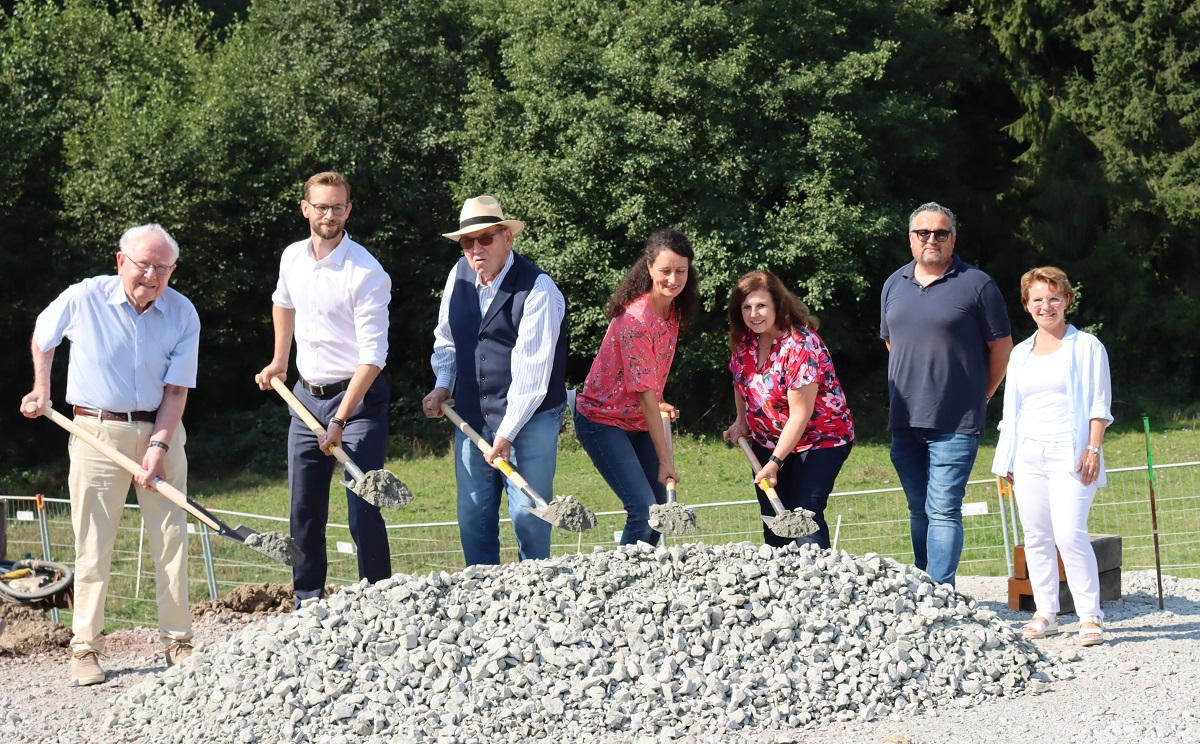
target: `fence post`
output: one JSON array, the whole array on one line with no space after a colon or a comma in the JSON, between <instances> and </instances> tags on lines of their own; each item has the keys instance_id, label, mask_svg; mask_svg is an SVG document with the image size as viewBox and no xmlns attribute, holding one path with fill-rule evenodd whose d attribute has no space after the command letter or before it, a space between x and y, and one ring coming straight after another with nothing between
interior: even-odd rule
<instances>
[{"instance_id":1,"label":"fence post","mask_svg":"<svg viewBox=\"0 0 1200 744\"><path fill-rule=\"evenodd\" d=\"M207 581L211 600L218 600L218 588L216 578L210 539L209 530L206 525L200 522L199 527Z\"/></svg>"},{"instance_id":2,"label":"fence post","mask_svg":"<svg viewBox=\"0 0 1200 744\"><path fill-rule=\"evenodd\" d=\"M1000 525L1003 541L1006 566L1009 578L1013 577L1014 571L1012 551L1012 547L1010 543L1008 531L1008 521L1005 504L1006 487L1007 483L1006 479L1002 476L996 476L1000 515Z\"/></svg>"},{"instance_id":3,"label":"fence post","mask_svg":"<svg viewBox=\"0 0 1200 744\"><path fill-rule=\"evenodd\" d=\"M44 496L40 493L35 495L44 560L48 562L52 561L51 548L47 519L45 511ZM51 608L51 617L54 623L59 623L59 614L57 608Z\"/></svg>"},{"instance_id":4,"label":"fence post","mask_svg":"<svg viewBox=\"0 0 1200 744\"><path fill-rule=\"evenodd\" d=\"M140 588L142 576L143 553L142 546L143 548L145 527L144 519L139 508L139 536L136 567L136 575L134 597L140 599Z\"/></svg>"}]
</instances>

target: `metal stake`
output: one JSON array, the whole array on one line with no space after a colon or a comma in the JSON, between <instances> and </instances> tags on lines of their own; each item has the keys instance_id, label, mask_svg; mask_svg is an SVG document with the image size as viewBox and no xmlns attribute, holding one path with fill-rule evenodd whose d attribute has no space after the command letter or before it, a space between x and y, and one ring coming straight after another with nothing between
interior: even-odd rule
<instances>
[{"instance_id":1,"label":"metal stake","mask_svg":"<svg viewBox=\"0 0 1200 744\"><path fill-rule=\"evenodd\" d=\"M1151 451L1150 432L1148 416L1144 416L1143 420L1146 443L1147 469L1149 489L1149 495L1152 523L1152 531L1155 559L1155 566L1157 579L1158 601L1160 610L1164 608L1164 601L1160 552L1159 534L1157 520L1156 502L1152 456Z\"/></svg>"},{"instance_id":2,"label":"metal stake","mask_svg":"<svg viewBox=\"0 0 1200 744\"><path fill-rule=\"evenodd\" d=\"M1012 552L1012 547L1009 540L1007 516L1005 502L1005 486L1007 482L1003 476L997 476L997 491L999 503L1001 522L1000 526L1003 539L1005 559L1009 578L1012 578L1014 574L1014 568Z\"/></svg>"}]
</instances>

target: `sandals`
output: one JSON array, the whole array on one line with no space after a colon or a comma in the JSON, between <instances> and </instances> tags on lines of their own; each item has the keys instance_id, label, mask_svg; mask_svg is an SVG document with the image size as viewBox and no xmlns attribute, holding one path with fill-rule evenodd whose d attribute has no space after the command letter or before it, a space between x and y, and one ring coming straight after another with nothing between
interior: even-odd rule
<instances>
[{"instance_id":1,"label":"sandals","mask_svg":"<svg viewBox=\"0 0 1200 744\"><path fill-rule=\"evenodd\" d=\"M1022 637L1027 640L1040 638L1059 633L1059 628L1056 616L1052 614L1035 614L1031 621L1021 628Z\"/></svg>"},{"instance_id":2,"label":"sandals","mask_svg":"<svg viewBox=\"0 0 1200 744\"><path fill-rule=\"evenodd\" d=\"M1103 622L1099 616L1090 615L1080 617L1079 632L1080 645L1084 647L1096 646L1104 643ZM1093 624L1096 627L1084 627L1085 623Z\"/></svg>"}]
</instances>

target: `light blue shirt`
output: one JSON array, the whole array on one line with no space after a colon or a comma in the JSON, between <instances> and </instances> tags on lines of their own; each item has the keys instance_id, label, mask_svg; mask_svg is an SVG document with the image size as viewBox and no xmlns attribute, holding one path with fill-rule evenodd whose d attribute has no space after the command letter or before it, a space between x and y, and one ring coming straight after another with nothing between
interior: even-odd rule
<instances>
[{"instance_id":1,"label":"light blue shirt","mask_svg":"<svg viewBox=\"0 0 1200 744\"><path fill-rule=\"evenodd\" d=\"M185 297L170 287L140 315L128 301L118 275L92 277L69 287L38 316L33 341L43 353L57 347L64 338L71 340L66 398L68 404L119 412L156 411L162 402L165 384L194 389L196 385L200 323L194 305Z\"/></svg>"}]
</instances>

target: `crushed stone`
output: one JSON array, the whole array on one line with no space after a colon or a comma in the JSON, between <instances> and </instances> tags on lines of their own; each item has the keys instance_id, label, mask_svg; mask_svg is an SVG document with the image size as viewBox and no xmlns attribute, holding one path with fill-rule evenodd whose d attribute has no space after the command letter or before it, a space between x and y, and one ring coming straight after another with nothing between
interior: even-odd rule
<instances>
[{"instance_id":1,"label":"crushed stone","mask_svg":"<svg viewBox=\"0 0 1200 744\"><path fill-rule=\"evenodd\" d=\"M597 518L593 511L571 496L559 495L547 506L542 519L560 528L575 532L583 532L594 528L598 522Z\"/></svg>"},{"instance_id":2,"label":"crushed stone","mask_svg":"<svg viewBox=\"0 0 1200 744\"><path fill-rule=\"evenodd\" d=\"M364 474L364 478L354 486L355 492L366 501L381 508L396 508L405 506L411 503L414 497L409 488L392 472L385 470L372 470Z\"/></svg>"},{"instance_id":3,"label":"crushed stone","mask_svg":"<svg viewBox=\"0 0 1200 744\"><path fill-rule=\"evenodd\" d=\"M660 533L670 536L681 536L695 532L698 528L694 512L683 505L676 502L672 502L665 504L657 504L650 506L648 524Z\"/></svg>"},{"instance_id":4,"label":"crushed stone","mask_svg":"<svg viewBox=\"0 0 1200 744\"><path fill-rule=\"evenodd\" d=\"M255 533L245 539L244 545L256 551L288 566L299 566L304 562L305 556L293 539L288 536L273 532Z\"/></svg>"},{"instance_id":5,"label":"crushed stone","mask_svg":"<svg viewBox=\"0 0 1200 744\"><path fill-rule=\"evenodd\" d=\"M415 576L400 574L374 585L359 583L220 642L118 696L102 714L101 725L113 736L160 741L325 741L380 740L526 742L552 737L569 742L621 733L631 736L730 738L965 705L1039 692L1053 681L1071 678L1070 669L1044 655L995 613L916 569L870 553L859 558L806 545L778 549L742 543L730 545L623 546L616 550Z\"/></svg>"},{"instance_id":6,"label":"crushed stone","mask_svg":"<svg viewBox=\"0 0 1200 744\"><path fill-rule=\"evenodd\" d=\"M776 516L769 525L769 529L776 535L786 538L797 538L815 534L819 529L819 525L814 521L815 513L804 509L793 510L786 510Z\"/></svg>"}]
</instances>

